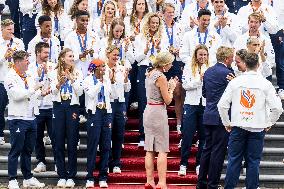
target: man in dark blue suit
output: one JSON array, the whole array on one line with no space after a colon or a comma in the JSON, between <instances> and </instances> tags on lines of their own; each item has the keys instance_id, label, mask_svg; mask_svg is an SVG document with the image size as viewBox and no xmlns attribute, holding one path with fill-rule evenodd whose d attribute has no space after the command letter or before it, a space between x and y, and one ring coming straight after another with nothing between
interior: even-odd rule
<instances>
[{"instance_id":1,"label":"man in dark blue suit","mask_svg":"<svg viewBox=\"0 0 284 189\"><path fill-rule=\"evenodd\" d=\"M224 160L226 152L229 134L225 129L220 118L218 110L217 105L222 95L226 88L228 83L227 76L234 73L232 69L231 70L231 65L233 61L234 51L232 48L221 46L223 47L218 48L216 56L218 63L211 67L205 72L203 80L203 95L206 99L206 106L204 112L203 119L203 123L205 126L205 145L202 152L197 188L202 189L217 189L219 183Z\"/></svg>"},{"instance_id":2,"label":"man in dark blue suit","mask_svg":"<svg viewBox=\"0 0 284 189\"><path fill-rule=\"evenodd\" d=\"M240 8L247 5L250 1L251 0L226 0L225 2L228 8L229 8L229 12L236 14L237 14Z\"/></svg>"}]
</instances>

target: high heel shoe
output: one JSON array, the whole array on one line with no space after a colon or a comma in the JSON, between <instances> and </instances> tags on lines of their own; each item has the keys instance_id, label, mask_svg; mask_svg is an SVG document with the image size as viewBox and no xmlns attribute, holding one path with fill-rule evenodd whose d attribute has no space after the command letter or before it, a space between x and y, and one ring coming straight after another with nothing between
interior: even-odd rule
<instances>
[{"instance_id":1,"label":"high heel shoe","mask_svg":"<svg viewBox=\"0 0 284 189\"><path fill-rule=\"evenodd\" d=\"M154 188L151 184L147 183L144 185L144 188L147 189L154 189Z\"/></svg>"}]
</instances>

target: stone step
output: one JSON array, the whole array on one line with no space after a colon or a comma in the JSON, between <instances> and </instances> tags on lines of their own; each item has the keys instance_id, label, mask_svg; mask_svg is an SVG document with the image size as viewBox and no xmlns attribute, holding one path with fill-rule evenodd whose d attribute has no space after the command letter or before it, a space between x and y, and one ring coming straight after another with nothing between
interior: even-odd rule
<instances>
[{"instance_id":1,"label":"stone step","mask_svg":"<svg viewBox=\"0 0 284 189\"><path fill-rule=\"evenodd\" d=\"M265 137L265 147L274 147L276 148L281 147L279 148L284 147L284 131L282 135L282 133L278 132L280 134L276 134L276 132L272 130L277 129L278 129L278 126L280 131L284 130L284 122L278 122L270 131L269 130ZM129 130L131 131L126 131L124 139L125 143L135 143L139 142L139 134L138 130ZM177 144L181 138L182 137L178 135L176 131L170 131L170 143L175 143ZM87 132L85 131L81 131L79 132L80 138L80 144L87 144ZM10 131L8 130L4 130L4 135L6 143L8 143L10 138ZM45 132L45 136L48 136L46 130ZM193 145L195 142L196 138L193 142Z\"/></svg>"},{"instance_id":2,"label":"stone step","mask_svg":"<svg viewBox=\"0 0 284 189\"><path fill-rule=\"evenodd\" d=\"M259 177L260 183L260 187L273 188L283 188L284 179L284 175L260 175ZM42 182L49 185L55 186L58 180L56 172L52 171L47 171L49 172L41 173L35 173L34 176L40 180ZM85 181L86 172L82 172L80 170L77 174L76 181L75 179L76 185L80 185L84 187ZM8 171L6 170L0 170L0 183L7 184L8 180ZM174 186L178 185L181 186L185 185L189 187L191 185L187 180L187 183L185 179L185 183L181 184L182 183L170 184L169 184L169 188L171 188L170 186ZM245 177L246 176L240 176L240 178L239 187L244 185ZM22 175L20 171L18 171L18 176L19 176L18 180L21 181L22 179ZM225 176L223 173L221 176L221 183L223 183ZM110 180L115 177L118 175L116 175L110 174L109 176ZM168 172L168 174L177 174L177 172ZM122 179L120 184L125 184L124 179L123 181ZM113 183L109 181L109 184L117 184L117 182ZM142 184L142 182L137 182L134 184ZM146 173L141 173L142 176L146 175L144 174Z\"/></svg>"}]
</instances>

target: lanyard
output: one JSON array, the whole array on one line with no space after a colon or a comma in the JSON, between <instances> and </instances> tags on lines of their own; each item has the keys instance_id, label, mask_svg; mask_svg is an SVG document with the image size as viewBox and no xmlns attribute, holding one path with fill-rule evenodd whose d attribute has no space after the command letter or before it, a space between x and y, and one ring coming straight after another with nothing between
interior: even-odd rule
<instances>
[{"instance_id":1,"label":"lanyard","mask_svg":"<svg viewBox=\"0 0 284 189\"><path fill-rule=\"evenodd\" d=\"M273 8L273 0L270 0L270 4Z\"/></svg>"},{"instance_id":2,"label":"lanyard","mask_svg":"<svg viewBox=\"0 0 284 189\"><path fill-rule=\"evenodd\" d=\"M11 38L11 41L10 39L9 44L7 44L8 49L9 48L12 48L13 40L13 38ZM12 62L12 58L9 58L7 59L9 63Z\"/></svg>"},{"instance_id":3,"label":"lanyard","mask_svg":"<svg viewBox=\"0 0 284 189\"><path fill-rule=\"evenodd\" d=\"M174 45L173 44L174 29L174 26L172 26L171 31L172 29L171 33L172 34L170 34L168 26L166 24L166 30L169 41L170 46Z\"/></svg>"},{"instance_id":4,"label":"lanyard","mask_svg":"<svg viewBox=\"0 0 284 189\"><path fill-rule=\"evenodd\" d=\"M202 41L199 29L198 27L197 30L199 40L199 44L206 44L208 33L208 29L206 30L205 35L203 42Z\"/></svg>"},{"instance_id":5,"label":"lanyard","mask_svg":"<svg viewBox=\"0 0 284 189\"><path fill-rule=\"evenodd\" d=\"M151 51L151 55L155 54L154 53L154 47L155 49L154 45L154 41L153 36L151 39L152 45L150 53Z\"/></svg>"},{"instance_id":6,"label":"lanyard","mask_svg":"<svg viewBox=\"0 0 284 189\"><path fill-rule=\"evenodd\" d=\"M17 73L24 82L25 86L25 89L28 89L29 88L28 84L27 77L26 73L22 74L14 67L15 72Z\"/></svg>"},{"instance_id":7,"label":"lanyard","mask_svg":"<svg viewBox=\"0 0 284 189\"><path fill-rule=\"evenodd\" d=\"M220 25L217 27L217 32L220 36L221 32L221 28L222 29ZM221 16L222 14L222 18L225 14L225 11L223 9Z\"/></svg>"},{"instance_id":8,"label":"lanyard","mask_svg":"<svg viewBox=\"0 0 284 189\"><path fill-rule=\"evenodd\" d=\"M55 17L54 18L54 22L55 30L55 34L57 34L58 36L59 32L59 20L57 16Z\"/></svg>"},{"instance_id":9,"label":"lanyard","mask_svg":"<svg viewBox=\"0 0 284 189\"><path fill-rule=\"evenodd\" d=\"M104 86L102 86L100 91L98 95L98 102L105 102L104 90ZM94 74L93 77L94 84L95 86L98 82Z\"/></svg>"},{"instance_id":10,"label":"lanyard","mask_svg":"<svg viewBox=\"0 0 284 189\"><path fill-rule=\"evenodd\" d=\"M44 77L44 69L42 69L41 78L40 76L39 82L43 81ZM39 67L37 62L36 65L37 69Z\"/></svg>"},{"instance_id":11,"label":"lanyard","mask_svg":"<svg viewBox=\"0 0 284 189\"><path fill-rule=\"evenodd\" d=\"M69 93L72 93L72 87L70 83L69 85L69 80L67 79L65 83L61 86L61 91L62 93L62 90L65 95L67 93L67 89Z\"/></svg>"},{"instance_id":12,"label":"lanyard","mask_svg":"<svg viewBox=\"0 0 284 189\"><path fill-rule=\"evenodd\" d=\"M138 19L137 24L135 26L135 31L138 33L140 33L140 26L141 20Z\"/></svg>"},{"instance_id":13,"label":"lanyard","mask_svg":"<svg viewBox=\"0 0 284 189\"><path fill-rule=\"evenodd\" d=\"M104 0L99 0L97 3L97 10L98 18L101 14L103 5L104 5Z\"/></svg>"},{"instance_id":14,"label":"lanyard","mask_svg":"<svg viewBox=\"0 0 284 189\"><path fill-rule=\"evenodd\" d=\"M82 54L86 49L87 45L87 32L84 37L81 36L80 34L77 34L78 40L80 45L81 51ZM84 38L84 42L83 39L83 38ZM83 43L82 42L83 40Z\"/></svg>"},{"instance_id":15,"label":"lanyard","mask_svg":"<svg viewBox=\"0 0 284 189\"><path fill-rule=\"evenodd\" d=\"M199 4L197 1L196 6L196 10L199 11L199 7L200 9ZM208 5L209 5L207 2L205 9L208 9Z\"/></svg>"},{"instance_id":16,"label":"lanyard","mask_svg":"<svg viewBox=\"0 0 284 189\"><path fill-rule=\"evenodd\" d=\"M120 39L118 40L113 40L115 41L114 44L117 48L118 46L120 50L119 55L120 59L122 59L122 51L123 53L122 47L122 43L120 43Z\"/></svg>"}]
</instances>

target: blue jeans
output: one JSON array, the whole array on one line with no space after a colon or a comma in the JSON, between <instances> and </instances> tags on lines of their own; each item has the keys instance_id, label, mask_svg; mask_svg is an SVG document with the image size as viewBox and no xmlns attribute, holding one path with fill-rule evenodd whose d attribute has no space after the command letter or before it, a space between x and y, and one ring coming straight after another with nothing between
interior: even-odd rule
<instances>
[{"instance_id":1,"label":"blue jeans","mask_svg":"<svg viewBox=\"0 0 284 189\"><path fill-rule=\"evenodd\" d=\"M112 111L112 149L110 155L110 160L109 167L112 168L116 166L119 167L121 167L121 163L120 161L122 149L122 145L124 141L124 137L126 120L126 110L125 103L123 102L119 102L116 100L114 100L116 101L111 103Z\"/></svg>"},{"instance_id":2,"label":"blue jeans","mask_svg":"<svg viewBox=\"0 0 284 189\"><path fill-rule=\"evenodd\" d=\"M99 181L106 181L107 179L108 173L108 169L109 155L111 151L111 128L112 114L108 113L105 109L101 109L97 108L95 114L90 113L89 111L88 120L86 124L87 126L87 137L88 135L87 144L87 174L86 179L94 181L93 173L95 169L96 165L97 148L99 144L100 150L99 175Z\"/></svg>"},{"instance_id":3,"label":"blue jeans","mask_svg":"<svg viewBox=\"0 0 284 189\"><path fill-rule=\"evenodd\" d=\"M12 180L17 178L17 174L18 158L20 155L20 159L21 169L24 179L30 179L33 175L31 172L31 157L36 141L36 124L35 120L22 120L16 119L14 120L9 120L8 122L10 133L10 140L11 148L8 157L8 170L9 180Z\"/></svg>"},{"instance_id":4,"label":"blue jeans","mask_svg":"<svg viewBox=\"0 0 284 189\"><path fill-rule=\"evenodd\" d=\"M52 109L40 109L39 112L40 114L36 116L37 130L37 137L35 149L36 155L36 160L37 158L39 164L39 162L43 162L45 164L46 164L45 157L45 149L43 141L44 135L45 127L47 127L47 132L51 140L54 158L55 159L56 159L55 150L54 140L54 136L52 134Z\"/></svg>"},{"instance_id":5,"label":"blue jeans","mask_svg":"<svg viewBox=\"0 0 284 189\"><path fill-rule=\"evenodd\" d=\"M225 189L231 189L235 188L238 183L240 174L240 169L241 171L243 157L245 158L246 164L246 189L256 189L259 185L259 166L262 155L263 148L264 142L265 131L259 132L250 132L241 128L237 127L233 127L229 137L228 150L228 164L225 181Z\"/></svg>"},{"instance_id":6,"label":"blue jeans","mask_svg":"<svg viewBox=\"0 0 284 189\"><path fill-rule=\"evenodd\" d=\"M143 117L144 111L146 107L147 101L146 94L145 81L146 77L145 74L148 67L149 66L138 66L137 83L137 88L138 104L139 120L139 124L140 140L145 140L144 128L143 123Z\"/></svg>"},{"instance_id":7,"label":"blue jeans","mask_svg":"<svg viewBox=\"0 0 284 189\"><path fill-rule=\"evenodd\" d=\"M200 159L202 151L205 141L205 134L203 122L203 118L204 106L200 105L193 105L185 104L184 106L183 121L182 125L183 125L182 129L182 133L181 154L181 158L180 165L188 166L188 159L189 157L192 144L192 141L194 137L195 132L198 131L199 144L198 148L198 152L196 158L196 165L200 165Z\"/></svg>"},{"instance_id":8,"label":"blue jeans","mask_svg":"<svg viewBox=\"0 0 284 189\"><path fill-rule=\"evenodd\" d=\"M1 82L0 84L0 137L4 137L4 131L3 133L5 126L5 120L4 115L5 109L8 103L8 98L6 90L3 84Z\"/></svg>"},{"instance_id":9,"label":"blue jeans","mask_svg":"<svg viewBox=\"0 0 284 189\"><path fill-rule=\"evenodd\" d=\"M281 41L280 42L279 37L282 37L284 41L284 33L281 29L277 34L270 35L271 40L275 53L276 70L277 84L279 87L279 89L284 89L284 45L283 41Z\"/></svg>"},{"instance_id":10,"label":"blue jeans","mask_svg":"<svg viewBox=\"0 0 284 189\"><path fill-rule=\"evenodd\" d=\"M56 163L57 169L57 173L60 179L74 179L77 173L77 145L78 141L79 111L79 105L70 105L70 100L65 101L60 102L62 103L56 102L53 103L53 113L52 126L53 134L55 141ZM65 138L67 142L68 169L66 168L65 163Z\"/></svg>"}]
</instances>

